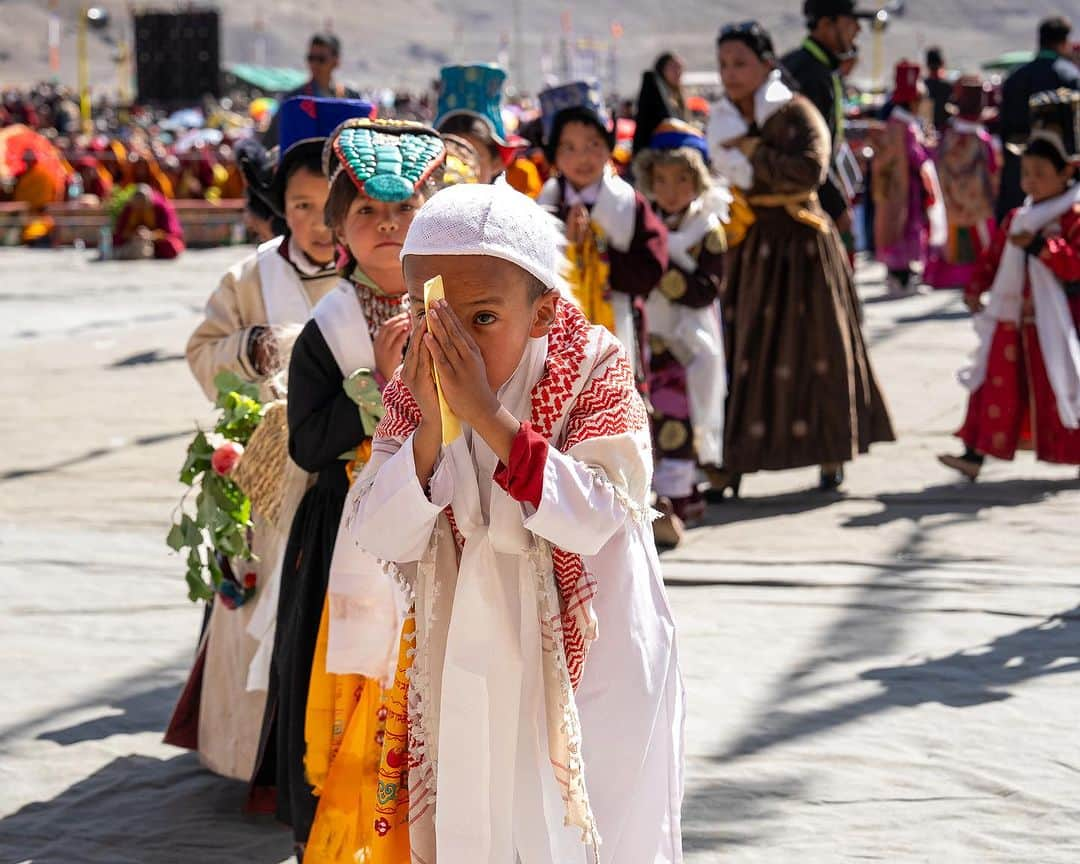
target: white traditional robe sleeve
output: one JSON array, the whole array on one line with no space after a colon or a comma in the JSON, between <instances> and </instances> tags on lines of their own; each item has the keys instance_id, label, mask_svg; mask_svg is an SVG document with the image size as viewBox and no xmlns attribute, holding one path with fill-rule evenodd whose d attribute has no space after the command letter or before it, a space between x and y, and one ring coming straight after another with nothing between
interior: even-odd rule
<instances>
[{"instance_id":1,"label":"white traditional robe sleeve","mask_svg":"<svg viewBox=\"0 0 1080 864\"><path fill-rule=\"evenodd\" d=\"M424 555L440 513L449 505L453 491L453 478L445 460L440 460L430 483L431 499L424 491L417 480L412 434L393 455L382 460L375 455L350 493L345 513L351 513L352 537L356 544L381 559L401 564L417 562Z\"/></svg>"}]
</instances>

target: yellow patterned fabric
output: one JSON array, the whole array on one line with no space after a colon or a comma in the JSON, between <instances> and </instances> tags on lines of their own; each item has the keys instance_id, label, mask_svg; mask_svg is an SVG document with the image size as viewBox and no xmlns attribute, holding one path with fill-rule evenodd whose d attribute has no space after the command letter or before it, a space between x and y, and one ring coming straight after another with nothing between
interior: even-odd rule
<instances>
[{"instance_id":1,"label":"yellow patterned fabric","mask_svg":"<svg viewBox=\"0 0 1080 864\"><path fill-rule=\"evenodd\" d=\"M326 672L326 658L328 639L328 602L324 602L310 679L305 719L305 771L316 795L320 795L328 776L330 767L342 744L348 722L360 698L363 682L362 676L331 675Z\"/></svg>"},{"instance_id":2,"label":"yellow patterned fabric","mask_svg":"<svg viewBox=\"0 0 1080 864\"><path fill-rule=\"evenodd\" d=\"M606 252L606 239L603 231L594 222L591 226L591 234L580 243L567 245L566 254L570 264L568 281L572 296L590 323L604 327L614 334L615 330L614 311L609 299L609 279L610 267Z\"/></svg>"},{"instance_id":3,"label":"yellow patterned fabric","mask_svg":"<svg viewBox=\"0 0 1080 864\"><path fill-rule=\"evenodd\" d=\"M358 864L409 864L410 856L409 823L408 760L408 676L412 663L412 650L415 646L415 617L411 614L406 617L402 630L397 669L392 689L386 694L384 735L378 773L373 840L366 857L357 857Z\"/></svg>"},{"instance_id":4,"label":"yellow patterned fabric","mask_svg":"<svg viewBox=\"0 0 1080 864\"><path fill-rule=\"evenodd\" d=\"M376 683L357 675L336 675L325 672L329 621L328 604L324 603L310 683L305 730L307 744L305 767L319 801L304 857L306 864L357 864L370 847L373 830L378 770L382 747L385 693Z\"/></svg>"}]
</instances>

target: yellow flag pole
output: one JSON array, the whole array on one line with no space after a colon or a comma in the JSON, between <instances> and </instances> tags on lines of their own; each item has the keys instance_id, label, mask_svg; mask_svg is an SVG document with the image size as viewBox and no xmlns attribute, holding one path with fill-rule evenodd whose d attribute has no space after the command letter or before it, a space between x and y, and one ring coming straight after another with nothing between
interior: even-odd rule
<instances>
[{"instance_id":1,"label":"yellow flag pole","mask_svg":"<svg viewBox=\"0 0 1080 864\"><path fill-rule=\"evenodd\" d=\"M875 19L872 26L872 78L875 87L881 90L886 89L884 74L884 42L885 26L880 19ZM886 0L879 0L878 4L880 17L880 11L884 11L886 6Z\"/></svg>"},{"instance_id":2,"label":"yellow flag pole","mask_svg":"<svg viewBox=\"0 0 1080 864\"><path fill-rule=\"evenodd\" d=\"M92 110L90 96L87 45L88 17L88 8L87 4L81 4L79 13L77 29L77 54L79 99L84 134L92 133Z\"/></svg>"}]
</instances>

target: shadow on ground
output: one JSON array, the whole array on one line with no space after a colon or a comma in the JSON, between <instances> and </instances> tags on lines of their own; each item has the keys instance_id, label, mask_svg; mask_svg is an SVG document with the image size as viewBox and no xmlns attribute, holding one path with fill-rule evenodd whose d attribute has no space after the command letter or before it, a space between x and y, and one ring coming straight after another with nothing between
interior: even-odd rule
<instances>
[{"instance_id":1,"label":"shadow on ground","mask_svg":"<svg viewBox=\"0 0 1080 864\"><path fill-rule=\"evenodd\" d=\"M42 466L9 470L0 474L0 482L2 482L51 473L73 466L93 461L109 455L129 446L143 447L187 437L192 435L192 430L186 430L138 437L123 445L94 448L80 455Z\"/></svg>"},{"instance_id":2,"label":"shadow on ground","mask_svg":"<svg viewBox=\"0 0 1080 864\"><path fill-rule=\"evenodd\" d=\"M920 520L927 517L952 516L974 520L983 510L995 507L1018 507L1042 503L1061 493L1080 490L1080 477L1066 480L1055 481L1040 479L1014 479L1002 481L985 481L973 484L965 482L932 486L916 492L886 493L862 500L881 504L880 511L851 517L842 523L843 528L877 527L902 519Z\"/></svg>"},{"instance_id":3,"label":"shadow on ground","mask_svg":"<svg viewBox=\"0 0 1080 864\"><path fill-rule=\"evenodd\" d=\"M692 790L688 790L683 806L682 817L684 851L688 853L751 846L765 842L768 838L770 821L775 817L778 809L790 802L806 798L806 789L800 779L750 781L746 782L708 779L696 784Z\"/></svg>"},{"instance_id":4,"label":"shadow on ground","mask_svg":"<svg viewBox=\"0 0 1080 864\"><path fill-rule=\"evenodd\" d=\"M117 712L75 724L71 726L41 733L36 739L50 741L65 746L87 741L94 741L120 734L135 734L143 732L159 732L166 728L182 687L178 684L169 684L108 701L108 708Z\"/></svg>"},{"instance_id":5,"label":"shadow on ground","mask_svg":"<svg viewBox=\"0 0 1080 864\"><path fill-rule=\"evenodd\" d=\"M30 804L0 821L0 845L6 862L31 861L35 864L184 864L200 861L218 864L277 864L291 856L291 832L268 817L242 816L241 811L246 795L246 784L217 777L204 770L193 753L165 760L135 755L120 757L48 802Z\"/></svg>"},{"instance_id":6,"label":"shadow on ground","mask_svg":"<svg viewBox=\"0 0 1080 864\"><path fill-rule=\"evenodd\" d=\"M185 354L163 352L160 348L137 353L111 363L108 368L127 368L160 363L181 361L185 359Z\"/></svg>"}]
</instances>

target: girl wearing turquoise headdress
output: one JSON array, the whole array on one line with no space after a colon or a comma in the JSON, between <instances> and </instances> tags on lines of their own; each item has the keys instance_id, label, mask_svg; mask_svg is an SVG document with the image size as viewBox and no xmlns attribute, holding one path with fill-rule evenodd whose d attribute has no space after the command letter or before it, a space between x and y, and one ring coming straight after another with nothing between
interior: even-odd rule
<instances>
[{"instance_id":1,"label":"girl wearing turquoise headdress","mask_svg":"<svg viewBox=\"0 0 1080 864\"><path fill-rule=\"evenodd\" d=\"M297 510L284 559L269 697L264 726L262 757L253 784L277 787L277 816L292 825L298 853L302 853L312 830L318 795L333 791L332 765L358 703L378 709L381 694L365 690L359 678L326 674L327 592L344 500L354 472L366 462L374 429L381 415L381 389L399 365L410 328L399 254L413 215L433 189L446 157L439 134L420 124L368 119L347 120L327 139L322 166L331 183L324 216L343 248L342 280L318 305L296 342L291 359L288 408L289 450L294 462L317 477ZM333 861L325 851L334 839L314 834L308 861Z\"/></svg>"}]
</instances>

